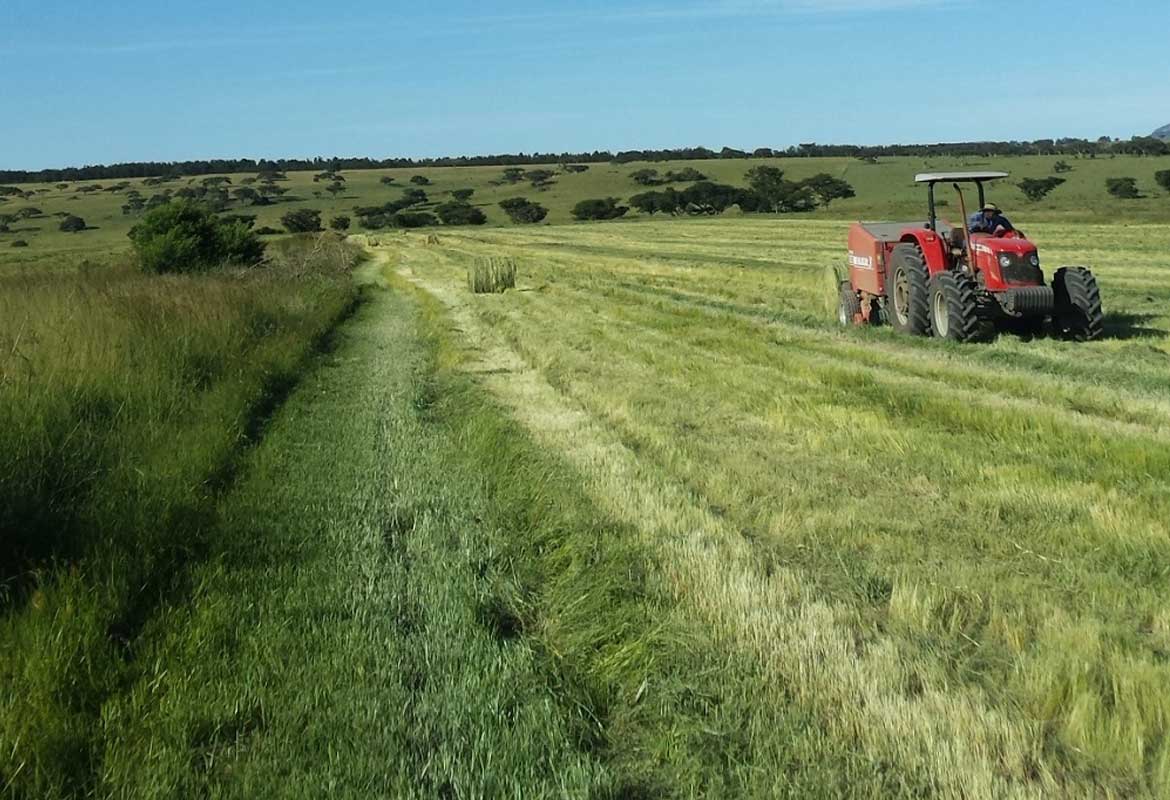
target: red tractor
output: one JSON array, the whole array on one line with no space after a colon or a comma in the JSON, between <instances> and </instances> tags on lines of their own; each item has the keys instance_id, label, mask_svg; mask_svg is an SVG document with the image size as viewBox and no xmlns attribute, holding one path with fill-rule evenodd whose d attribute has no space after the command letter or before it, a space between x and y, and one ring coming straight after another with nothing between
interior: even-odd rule
<instances>
[{"instance_id":1,"label":"red tractor","mask_svg":"<svg viewBox=\"0 0 1170 800\"><path fill-rule=\"evenodd\" d=\"M854 223L848 237L848 278L839 281L839 320L842 325L888 323L901 332L960 341L977 341L992 338L998 327L1009 327L1031 336L1042 332L1049 318L1056 334L1082 341L1096 339L1103 333L1103 313L1096 279L1086 267L1064 266L1057 269L1046 286L1036 246L1019 231L1000 231L996 234L968 233L966 204L960 183L974 183L978 188L980 210L985 206L984 182L1009 176L1004 172L919 173L914 180L927 184L929 221L925 223ZM939 222L936 213L935 184L951 182L957 192L963 224L954 226Z\"/></svg>"}]
</instances>

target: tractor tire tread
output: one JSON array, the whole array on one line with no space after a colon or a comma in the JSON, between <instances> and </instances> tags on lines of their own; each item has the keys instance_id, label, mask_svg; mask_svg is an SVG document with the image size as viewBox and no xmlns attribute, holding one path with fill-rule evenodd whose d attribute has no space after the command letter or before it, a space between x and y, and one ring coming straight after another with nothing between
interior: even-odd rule
<instances>
[{"instance_id":1,"label":"tractor tire tread","mask_svg":"<svg viewBox=\"0 0 1170 800\"><path fill-rule=\"evenodd\" d=\"M925 258L917 244L911 243L902 243L894 246L890 260L891 267L887 280L886 290L890 321L897 331L918 335L930 335L929 286L929 277ZM909 305L906 324L901 324L894 306L894 277L899 267L905 268L909 285Z\"/></svg>"},{"instance_id":2,"label":"tractor tire tread","mask_svg":"<svg viewBox=\"0 0 1170 800\"><path fill-rule=\"evenodd\" d=\"M935 291L941 291L945 298L948 310L949 321L947 338L959 342L971 342L987 340L994 329L983 320L979 312L979 304L976 283L964 274L948 271L941 271L932 276L932 298Z\"/></svg>"}]
</instances>

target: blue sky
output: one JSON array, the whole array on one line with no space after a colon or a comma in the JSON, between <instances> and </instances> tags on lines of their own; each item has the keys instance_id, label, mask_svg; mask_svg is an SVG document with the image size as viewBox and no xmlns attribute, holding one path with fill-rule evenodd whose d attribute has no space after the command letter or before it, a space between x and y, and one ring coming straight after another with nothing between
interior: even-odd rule
<instances>
[{"instance_id":1,"label":"blue sky","mask_svg":"<svg viewBox=\"0 0 1170 800\"><path fill-rule=\"evenodd\" d=\"M1108 4L1065 2L976 3L945 0L759 0L487 3L299 2L201 0L103 3L0 0L0 168L30 168L140 160L331 155L412 156L687 146L782 147L803 141L873 143L1144 134L1170 121L1170 1L1118 0Z\"/></svg>"}]
</instances>

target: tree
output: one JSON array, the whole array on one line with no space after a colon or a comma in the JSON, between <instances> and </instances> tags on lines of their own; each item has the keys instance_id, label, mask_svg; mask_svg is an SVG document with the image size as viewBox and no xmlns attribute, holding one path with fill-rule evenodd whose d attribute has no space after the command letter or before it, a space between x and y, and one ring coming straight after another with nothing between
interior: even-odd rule
<instances>
[{"instance_id":1,"label":"tree","mask_svg":"<svg viewBox=\"0 0 1170 800\"><path fill-rule=\"evenodd\" d=\"M618 205L617 198L609 197L607 198L582 200L576 204L572 210L573 218L580 220L606 220L615 219L625 215L629 211L628 207Z\"/></svg>"},{"instance_id":2,"label":"tree","mask_svg":"<svg viewBox=\"0 0 1170 800\"><path fill-rule=\"evenodd\" d=\"M335 181L327 187L326 191L330 193L336 201L337 195L345 191L345 187L343 183Z\"/></svg>"},{"instance_id":3,"label":"tree","mask_svg":"<svg viewBox=\"0 0 1170 800\"><path fill-rule=\"evenodd\" d=\"M770 210L775 210L779 200L787 191L785 184L790 183L784 179L784 172L780 168L766 165L751 168L745 176L751 189L764 199Z\"/></svg>"},{"instance_id":4,"label":"tree","mask_svg":"<svg viewBox=\"0 0 1170 800\"><path fill-rule=\"evenodd\" d=\"M521 197L505 199L498 204L507 214L510 220L516 224L533 224L542 221L547 215L548 211L545 207Z\"/></svg>"},{"instance_id":5,"label":"tree","mask_svg":"<svg viewBox=\"0 0 1170 800\"><path fill-rule=\"evenodd\" d=\"M1066 173L1072 171L1073 167L1063 160L1059 160L1055 163L1053 168L1056 173Z\"/></svg>"},{"instance_id":6,"label":"tree","mask_svg":"<svg viewBox=\"0 0 1170 800\"><path fill-rule=\"evenodd\" d=\"M652 191L639 194L630 198L630 205L641 213L654 214L660 212L668 213L673 215L678 213L683 205L682 195L673 188L668 188L662 191Z\"/></svg>"},{"instance_id":7,"label":"tree","mask_svg":"<svg viewBox=\"0 0 1170 800\"><path fill-rule=\"evenodd\" d=\"M208 187L212 187L227 184L231 184L231 179L226 176L213 176L205 178L201 181L201 185Z\"/></svg>"},{"instance_id":8,"label":"tree","mask_svg":"<svg viewBox=\"0 0 1170 800\"><path fill-rule=\"evenodd\" d=\"M744 198L752 210L782 213L811 211L817 206L818 196L816 187L830 195L843 196L853 196L853 188L846 183L826 174L819 175L799 183L785 180L783 171L775 167L764 165L749 170L746 176L752 191L757 197Z\"/></svg>"},{"instance_id":9,"label":"tree","mask_svg":"<svg viewBox=\"0 0 1170 800\"><path fill-rule=\"evenodd\" d=\"M855 192L852 186L843 179L834 177L826 173L819 173L801 181L800 185L804 186L811 190L821 204L828 205L832 200L850 198L855 196Z\"/></svg>"},{"instance_id":10,"label":"tree","mask_svg":"<svg viewBox=\"0 0 1170 800\"><path fill-rule=\"evenodd\" d=\"M351 221L349 216L343 215L339 215L332 218L330 222L330 228L335 231L341 232L346 231L350 228Z\"/></svg>"},{"instance_id":11,"label":"tree","mask_svg":"<svg viewBox=\"0 0 1170 800\"><path fill-rule=\"evenodd\" d=\"M264 246L253 232L241 221L217 219L205 205L189 200L177 200L157 207L146 213L140 223L132 228L129 234L143 271L159 274L163 273L203 271L227 263L250 265L258 263L263 256Z\"/></svg>"},{"instance_id":12,"label":"tree","mask_svg":"<svg viewBox=\"0 0 1170 800\"><path fill-rule=\"evenodd\" d=\"M1112 196L1123 199L1134 199L1140 196L1136 183L1136 179L1131 177L1124 177L1120 178L1110 178L1106 179L1106 186L1107 190Z\"/></svg>"},{"instance_id":13,"label":"tree","mask_svg":"<svg viewBox=\"0 0 1170 800\"><path fill-rule=\"evenodd\" d=\"M726 184L717 184L710 181L700 181L689 187L679 194L680 203L690 214L718 214L738 203L742 194L742 189Z\"/></svg>"},{"instance_id":14,"label":"tree","mask_svg":"<svg viewBox=\"0 0 1170 800\"><path fill-rule=\"evenodd\" d=\"M520 167L508 167L503 170L502 177L504 182L513 184L522 180L524 176L524 170Z\"/></svg>"},{"instance_id":15,"label":"tree","mask_svg":"<svg viewBox=\"0 0 1170 800\"><path fill-rule=\"evenodd\" d=\"M1041 200L1051 191L1058 186L1066 182L1065 179L1056 177L1037 178L1026 178L1020 181L1017 185L1030 202L1037 202Z\"/></svg>"},{"instance_id":16,"label":"tree","mask_svg":"<svg viewBox=\"0 0 1170 800\"><path fill-rule=\"evenodd\" d=\"M1155 173L1154 178L1156 183L1165 190L1170 191L1170 169L1166 170L1162 170Z\"/></svg>"},{"instance_id":17,"label":"tree","mask_svg":"<svg viewBox=\"0 0 1170 800\"><path fill-rule=\"evenodd\" d=\"M471 188L454 189L451 193L451 196L456 200L462 202L467 202L474 194L475 190Z\"/></svg>"},{"instance_id":18,"label":"tree","mask_svg":"<svg viewBox=\"0 0 1170 800\"><path fill-rule=\"evenodd\" d=\"M656 169L650 169L640 169L635 171L630 174L630 178L636 183L640 185L647 186L660 185L662 181Z\"/></svg>"},{"instance_id":19,"label":"tree","mask_svg":"<svg viewBox=\"0 0 1170 800\"><path fill-rule=\"evenodd\" d=\"M314 209L300 209L284 214L281 218L281 222L285 229L291 233L317 232L322 230L321 223L321 211Z\"/></svg>"},{"instance_id":20,"label":"tree","mask_svg":"<svg viewBox=\"0 0 1170 800\"><path fill-rule=\"evenodd\" d=\"M431 181L426 177L422 175L415 175L410 178L410 183L420 186L430 185Z\"/></svg>"},{"instance_id":21,"label":"tree","mask_svg":"<svg viewBox=\"0 0 1170 800\"><path fill-rule=\"evenodd\" d=\"M63 219L59 225L59 229L64 232L74 233L86 230L87 226L83 218L73 215L68 215Z\"/></svg>"},{"instance_id":22,"label":"tree","mask_svg":"<svg viewBox=\"0 0 1170 800\"><path fill-rule=\"evenodd\" d=\"M382 176L379 181L384 185L389 185L394 183L396 179L392 176Z\"/></svg>"},{"instance_id":23,"label":"tree","mask_svg":"<svg viewBox=\"0 0 1170 800\"><path fill-rule=\"evenodd\" d=\"M439 205L434 209L444 225L481 225L487 223L487 218L482 210L463 202L454 201Z\"/></svg>"}]
</instances>

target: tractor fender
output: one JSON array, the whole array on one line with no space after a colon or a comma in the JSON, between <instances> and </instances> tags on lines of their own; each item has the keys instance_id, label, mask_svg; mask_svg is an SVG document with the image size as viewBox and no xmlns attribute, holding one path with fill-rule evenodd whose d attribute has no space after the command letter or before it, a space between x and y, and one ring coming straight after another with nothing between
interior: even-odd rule
<instances>
[{"instance_id":1,"label":"tractor fender","mask_svg":"<svg viewBox=\"0 0 1170 800\"><path fill-rule=\"evenodd\" d=\"M926 264L928 273L932 275L948 268L948 262L943 238L934 231L924 230L918 230L906 231L899 240L903 243L915 243L923 254Z\"/></svg>"}]
</instances>

